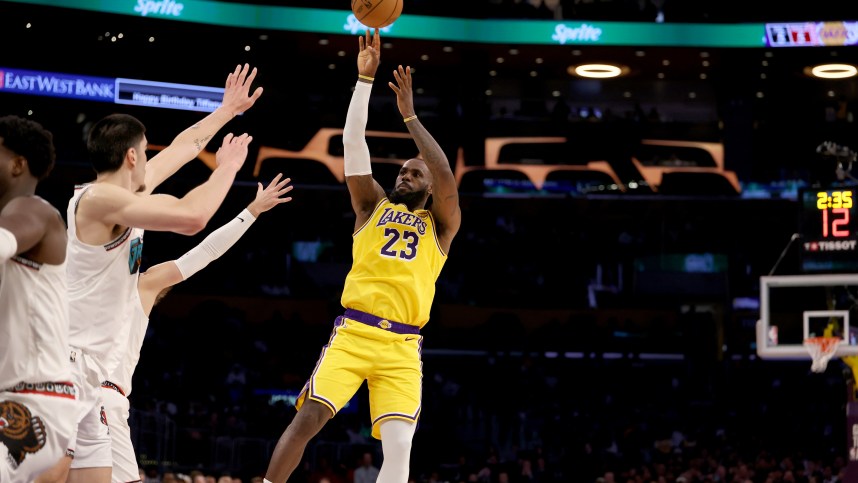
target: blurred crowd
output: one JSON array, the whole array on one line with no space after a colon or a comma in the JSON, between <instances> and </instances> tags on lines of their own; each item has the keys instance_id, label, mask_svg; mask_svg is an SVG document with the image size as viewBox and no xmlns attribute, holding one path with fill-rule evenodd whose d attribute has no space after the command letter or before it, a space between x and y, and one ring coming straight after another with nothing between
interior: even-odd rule
<instances>
[{"instance_id":1,"label":"blurred crowd","mask_svg":"<svg viewBox=\"0 0 858 483\"><path fill-rule=\"evenodd\" d=\"M703 361L689 356L645 361L599 355L577 359L530 351L474 351L470 354L441 352L429 337L425 346L423 410L412 453L412 475L414 482L643 482L843 482L846 436L846 379L837 360L824 375L810 374L808 362L767 362L756 360ZM290 403L259 389L278 388L298 390L311 369L326 328L289 318L272 319L258 327L244 319L240 311L212 302L183 321L161 316L154 318L135 381L131 424L143 414L173 420L175 447L165 461L153 459L155 438L140 434L137 447L152 481L172 481L165 472L222 478L226 475L246 481L264 473L266 454L295 412ZM376 467L380 466L380 443L369 438L369 415L364 387L355 398L356 409L337 415L308 450L300 472L289 481L306 483L360 483L353 472L368 460ZM203 325L210 332L230 335L204 342L199 335Z\"/></svg>"}]
</instances>

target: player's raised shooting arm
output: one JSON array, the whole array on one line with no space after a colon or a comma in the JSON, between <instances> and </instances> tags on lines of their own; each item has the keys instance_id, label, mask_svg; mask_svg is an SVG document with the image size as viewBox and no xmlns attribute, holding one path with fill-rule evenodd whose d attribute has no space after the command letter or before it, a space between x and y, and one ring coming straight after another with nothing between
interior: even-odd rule
<instances>
[{"instance_id":1,"label":"player's raised shooting arm","mask_svg":"<svg viewBox=\"0 0 858 483\"><path fill-rule=\"evenodd\" d=\"M367 221L380 200L386 195L380 185L374 179L371 174L358 176L356 175L346 177L346 181L350 194L352 206L356 216L355 230L356 230Z\"/></svg>"},{"instance_id":2,"label":"player's raised shooting arm","mask_svg":"<svg viewBox=\"0 0 858 483\"><path fill-rule=\"evenodd\" d=\"M237 66L234 72L230 73L227 78L223 100L220 107L200 121L182 132L172 141L170 145L151 159L147 165L145 184L147 193L151 193L154 189L171 176L187 163L196 158L218 131L237 115L252 107L262 93L262 88L258 87L251 96L250 87L257 73L257 68L250 69L249 65Z\"/></svg>"},{"instance_id":3,"label":"player's raised shooting arm","mask_svg":"<svg viewBox=\"0 0 858 483\"><path fill-rule=\"evenodd\" d=\"M432 196L433 200L431 210L438 223L438 230L441 244L445 251L449 249L450 244L461 224L461 214L457 184L448 159L440 146L416 116L413 101L412 78L410 67L399 66L394 72L396 83L388 83L397 95L397 103L406 125L421 154L422 158L432 174Z\"/></svg>"},{"instance_id":4,"label":"player's raised shooting arm","mask_svg":"<svg viewBox=\"0 0 858 483\"><path fill-rule=\"evenodd\" d=\"M344 170L353 208L356 214L356 229L364 224L380 200L385 196L384 191L372 176L370 153L365 137L365 133L368 116L368 105L374 78L380 59L380 37L377 28L371 37L369 31L359 37L359 53L357 61L359 76L349 106L343 132L344 154Z\"/></svg>"},{"instance_id":5,"label":"player's raised shooting arm","mask_svg":"<svg viewBox=\"0 0 858 483\"><path fill-rule=\"evenodd\" d=\"M362 226L380 200L385 196L384 190L372 176L370 155L365 136L365 129L368 97L371 85L359 81L357 85L351 101L343 134L345 179L350 195L352 206L356 214L356 228Z\"/></svg>"}]
</instances>

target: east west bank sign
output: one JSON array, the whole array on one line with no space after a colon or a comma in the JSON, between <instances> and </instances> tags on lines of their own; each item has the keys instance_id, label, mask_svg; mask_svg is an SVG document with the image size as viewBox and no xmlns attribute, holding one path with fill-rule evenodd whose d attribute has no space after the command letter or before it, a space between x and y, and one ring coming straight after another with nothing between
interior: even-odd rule
<instances>
[{"instance_id":1,"label":"east west bank sign","mask_svg":"<svg viewBox=\"0 0 858 483\"><path fill-rule=\"evenodd\" d=\"M42 72L18 69L0 68L0 92L10 92L54 97L75 98L96 101L113 102L115 98L115 79L67 74Z\"/></svg>"},{"instance_id":2,"label":"east west bank sign","mask_svg":"<svg viewBox=\"0 0 858 483\"><path fill-rule=\"evenodd\" d=\"M140 106L211 112L220 107L224 89L212 87L169 83L145 80L118 78L107 78L63 73L36 71L4 67L0 67L0 93L26 94L47 97L54 97Z\"/></svg>"}]
</instances>

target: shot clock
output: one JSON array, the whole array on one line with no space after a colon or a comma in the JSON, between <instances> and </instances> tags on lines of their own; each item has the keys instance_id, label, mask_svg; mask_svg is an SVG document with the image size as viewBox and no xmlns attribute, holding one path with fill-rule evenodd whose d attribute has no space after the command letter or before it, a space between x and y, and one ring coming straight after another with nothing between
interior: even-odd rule
<instances>
[{"instance_id":1,"label":"shot clock","mask_svg":"<svg viewBox=\"0 0 858 483\"><path fill-rule=\"evenodd\" d=\"M827 189L805 189L800 192L801 210L801 259L802 269L806 272L858 272L858 205L858 187L839 187Z\"/></svg>"}]
</instances>

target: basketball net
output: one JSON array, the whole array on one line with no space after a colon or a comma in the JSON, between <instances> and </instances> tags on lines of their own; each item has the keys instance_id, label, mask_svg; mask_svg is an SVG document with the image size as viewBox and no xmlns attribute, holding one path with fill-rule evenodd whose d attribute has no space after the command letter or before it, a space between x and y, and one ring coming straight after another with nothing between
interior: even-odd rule
<instances>
[{"instance_id":1,"label":"basketball net","mask_svg":"<svg viewBox=\"0 0 858 483\"><path fill-rule=\"evenodd\" d=\"M835 354L838 346L842 339L833 335L832 337L813 337L805 339L803 344L812 358L812 364L811 369L813 372L820 373L825 371L830 360Z\"/></svg>"}]
</instances>

